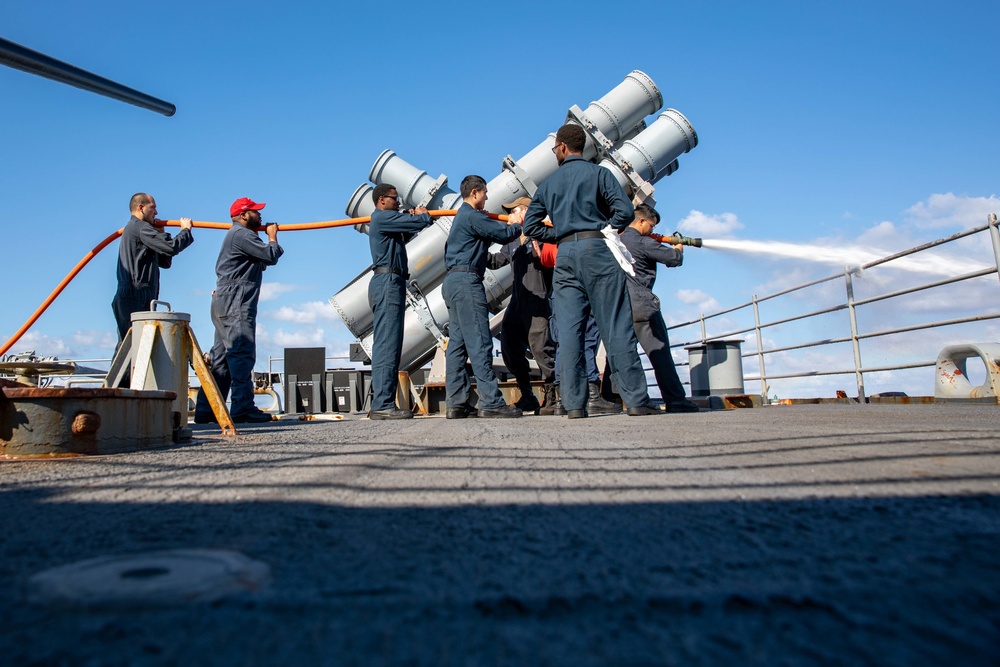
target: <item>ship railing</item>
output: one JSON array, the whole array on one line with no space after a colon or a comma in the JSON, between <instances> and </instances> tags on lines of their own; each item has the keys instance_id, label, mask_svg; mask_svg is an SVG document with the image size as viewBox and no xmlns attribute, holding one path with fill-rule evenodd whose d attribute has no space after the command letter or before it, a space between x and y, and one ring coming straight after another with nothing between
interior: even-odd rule
<instances>
[{"instance_id":1,"label":"ship railing","mask_svg":"<svg viewBox=\"0 0 1000 667\"><path fill-rule=\"evenodd\" d=\"M761 398L767 403L771 380L854 374L857 389L857 399L863 403L866 398L864 380L865 374L887 371L897 371L935 366L936 358L876 365L864 365L861 342L877 338L896 337L911 332L985 321L1000 318L1000 312L990 312L866 331L858 327L858 310L952 284L962 283L994 274L1000 275L1000 237L996 215L990 214L988 223L854 267L846 267L843 272L807 282L764 296L754 295L750 301L667 327L672 339L677 340L675 333L698 328L701 334L695 338L672 344L671 349L684 348L753 334L754 349L741 353L742 360L757 360L758 373L744 376L746 382L759 382ZM861 298L855 296L855 284L868 270L976 235L988 233L992 244L994 266ZM853 353L852 362L839 367L782 372L768 371L768 359L780 353L823 347L850 342ZM846 298L842 302L806 312L796 313L792 306L792 314L766 321L761 316L762 303L771 306L780 303L785 308L806 290L822 285L841 281ZM841 321L843 335L804 342L781 342L779 329L783 325L799 323L842 311L848 312L847 324ZM710 327L730 326L732 320L747 322L746 326L711 332ZM772 343L765 346L765 332ZM682 362L678 367L690 365Z\"/></svg>"}]
</instances>

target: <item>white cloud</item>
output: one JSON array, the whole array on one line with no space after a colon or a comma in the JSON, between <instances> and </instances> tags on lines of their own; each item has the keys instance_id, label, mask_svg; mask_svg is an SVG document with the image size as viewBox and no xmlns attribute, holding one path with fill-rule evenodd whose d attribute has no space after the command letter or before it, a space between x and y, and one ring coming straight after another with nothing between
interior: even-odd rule
<instances>
[{"instance_id":1,"label":"white cloud","mask_svg":"<svg viewBox=\"0 0 1000 667\"><path fill-rule=\"evenodd\" d=\"M919 202L905 211L908 221L920 228L952 227L965 229L986 224L989 213L1000 213L1000 198L994 195L987 197L969 197L957 196L952 193L931 195L925 202Z\"/></svg>"},{"instance_id":2,"label":"white cloud","mask_svg":"<svg viewBox=\"0 0 1000 667\"><path fill-rule=\"evenodd\" d=\"M72 354L73 349L64 339L33 332L28 332L9 350L7 354L18 354L32 350L40 357L56 356L62 358L69 358Z\"/></svg>"},{"instance_id":3,"label":"white cloud","mask_svg":"<svg viewBox=\"0 0 1000 667\"><path fill-rule=\"evenodd\" d=\"M73 334L73 340L74 346L86 349L91 348L98 348L102 350L113 350L117 344L117 334L112 331L89 330L87 331L78 331Z\"/></svg>"},{"instance_id":4,"label":"white cloud","mask_svg":"<svg viewBox=\"0 0 1000 667\"><path fill-rule=\"evenodd\" d=\"M257 331L257 338L258 346L297 347L314 347L325 346L324 335L324 330L318 327L314 328L289 331L279 328L272 333L266 328L258 324Z\"/></svg>"},{"instance_id":5,"label":"white cloud","mask_svg":"<svg viewBox=\"0 0 1000 667\"><path fill-rule=\"evenodd\" d=\"M711 216L698 210L692 210L687 217L678 223L678 230L684 233L709 238L731 238L737 230L741 229L745 226L738 221L736 214L727 212Z\"/></svg>"},{"instance_id":6,"label":"white cloud","mask_svg":"<svg viewBox=\"0 0 1000 667\"><path fill-rule=\"evenodd\" d=\"M900 247L902 233L892 221L882 221L864 231L855 241L861 245L878 249L881 248L895 248Z\"/></svg>"},{"instance_id":7,"label":"white cloud","mask_svg":"<svg viewBox=\"0 0 1000 667\"><path fill-rule=\"evenodd\" d=\"M720 308L719 302L712 296L698 289L682 289L676 291L676 298L684 304L693 305L697 306L700 311L706 313L712 312Z\"/></svg>"},{"instance_id":8,"label":"white cloud","mask_svg":"<svg viewBox=\"0 0 1000 667\"><path fill-rule=\"evenodd\" d=\"M284 306L274 311L268 312L267 316L273 320L303 324L313 323L319 320L325 320L339 322L340 318L335 308L329 302L309 302L292 306Z\"/></svg>"},{"instance_id":9,"label":"white cloud","mask_svg":"<svg viewBox=\"0 0 1000 667\"><path fill-rule=\"evenodd\" d=\"M761 297L783 291L806 283L816 278L818 273L830 275L829 265L820 267L822 269L819 273L816 266L805 267L801 266L782 266L780 270L775 270L766 282L754 288L754 292ZM799 293L794 293L797 297Z\"/></svg>"},{"instance_id":10,"label":"white cloud","mask_svg":"<svg viewBox=\"0 0 1000 667\"><path fill-rule=\"evenodd\" d=\"M261 286L260 300L258 301L263 302L275 299L282 294L298 289L299 286L274 282L264 282Z\"/></svg>"}]
</instances>

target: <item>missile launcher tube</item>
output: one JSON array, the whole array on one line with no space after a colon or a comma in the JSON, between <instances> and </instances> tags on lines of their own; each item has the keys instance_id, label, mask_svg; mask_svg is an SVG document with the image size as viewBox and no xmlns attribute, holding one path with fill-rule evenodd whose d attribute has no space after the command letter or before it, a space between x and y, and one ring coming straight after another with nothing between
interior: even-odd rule
<instances>
[{"instance_id":1,"label":"missile launcher tube","mask_svg":"<svg viewBox=\"0 0 1000 667\"><path fill-rule=\"evenodd\" d=\"M675 110L671 109L662 114L655 122L632 139L625 141L618 153L630 162L642 178L652 183L673 173L677 167L677 155L689 151L697 145L697 136L693 128L684 116ZM404 321L404 339L400 366L400 370L413 370L425 363L436 345L436 338L420 321L412 309L408 309ZM487 299L491 310L497 310L509 291L512 278L508 266L492 273L492 279L502 282L503 289L487 288ZM617 164L607 158L599 164L611 171L628 192L630 183ZM444 303L440 284L433 289L424 291L428 304ZM442 327L447 320L446 308L441 316L435 315L435 321ZM484 277L484 284L490 283L491 276Z\"/></svg>"},{"instance_id":2,"label":"missile launcher tube","mask_svg":"<svg viewBox=\"0 0 1000 667\"><path fill-rule=\"evenodd\" d=\"M680 112L674 109L667 109L645 130L632 139L626 140L618 150L620 157L630 164L640 177L648 182L653 183L677 170L676 160L678 156L693 149L698 143L697 135L690 123ZM631 193L632 188L629 179L619 166L611 158L606 158L599 163L610 170L626 192Z\"/></svg>"},{"instance_id":3,"label":"missile launcher tube","mask_svg":"<svg viewBox=\"0 0 1000 667\"><path fill-rule=\"evenodd\" d=\"M364 183L357 188L349 200L346 210L348 218L368 217L375 209L371 196L374 189L370 184ZM354 229L367 235L369 223L363 223L354 225Z\"/></svg>"},{"instance_id":4,"label":"missile launcher tube","mask_svg":"<svg viewBox=\"0 0 1000 667\"><path fill-rule=\"evenodd\" d=\"M662 95L649 77L637 70L632 72L617 86L587 108L588 119L612 141L623 141L625 137L634 135L646 116L656 112L662 105ZM459 194L425 172L411 165L390 150L386 150L376 160L368 176L373 183L391 183L396 187L405 208L425 202L428 208L445 210L457 208L461 202ZM550 133L544 140L515 163L517 170L505 169L488 183L489 198L486 209L499 214L502 204L522 196L532 196L536 187L557 170L558 164L551 150L556 136ZM432 225L415 236L407 245L410 277L425 294L440 284L444 276L444 249L451 223L451 218L438 218ZM372 266L329 300L354 335L362 339L373 327L373 314L368 304L367 293ZM365 185L355 191L347 210L349 216L363 215L371 199L369 190L365 198ZM510 269L505 267L484 278L484 284L495 282L509 289ZM597 150L589 140L584 155L589 159L597 156Z\"/></svg>"}]
</instances>

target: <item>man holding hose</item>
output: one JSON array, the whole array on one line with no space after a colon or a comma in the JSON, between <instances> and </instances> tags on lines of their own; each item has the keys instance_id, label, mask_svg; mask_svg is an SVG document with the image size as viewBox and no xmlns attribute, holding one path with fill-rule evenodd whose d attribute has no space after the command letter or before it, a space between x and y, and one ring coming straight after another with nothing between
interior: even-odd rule
<instances>
[{"instance_id":1,"label":"man holding hose","mask_svg":"<svg viewBox=\"0 0 1000 667\"><path fill-rule=\"evenodd\" d=\"M265 205L245 197L235 200L230 209L232 225L223 242L216 265L217 287L213 293L211 314L215 330L215 339L210 354L210 369L224 399L232 391L230 414L234 423L262 423L272 421L271 416L257 407L254 402L252 372L256 358L255 328L263 271L269 266L275 265L284 252L277 242L278 225L274 222L263 225L260 211ZM215 422L215 417L203 389L199 392L195 415L195 423ZM267 243L258 237L259 230L267 232Z\"/></svg>"},{"instance_id":2,"label":"man holding hose","mask_svg":"<svg viewBox=\"0 0 1000 667\"><path fill-rule=\"evenodd\" d=\"M173 238L158 223L155 198L145 193L136 193L130 200L131 217L125 227L120 240L117 274L118 285L112 306L117 325L119 347L131 325L131 313L149 310L151 302L159 298L159 268L170 268L173 257L192 244L194 240L191 231L193 226L191 218L180 218L181 231Z\"/></svg>"},{"instance_id":3,"label":"man holding hose","mask_svg":"<svg viewBox=\"0 0 1000 667\"><path fill-rule=\"evenodd\" d=\"M409 419L413 417L411 410L397 407L395 397L398 385L398 375L403 339L403 328L406 305L406 283L409 277L406 244L410 237L431 224L432 220L426 209L422 207L400 211L400 198L395 186L384 183L376 186L371 195L377 209L372 214L368 233L373 266L373 273L368 291L369 304L374 314L374 326L372 350L372 401L369 418L373 420Z\"/></svg>"},{"instance_id":4,"label":"man holding hose","mask_svg":"<svg viewBox=\"0 0 1000 667\"><path fill-rule=\"evenodd\" d=\"M585 361L584 340L588 316L593 313L609 354L613 376L626 405L629 417L661 414L649 399L632 323L631 305L625 291L625 274L605 242L602 230L607 225L623 230L633 219L634 208L611 172L584 159L582 155L587 140L582 126L567 123L557 131L553 151L560 168L537 189L525 216L523 230L526 236L560 246L553 276L553 308L558 323L561 370L561 401L571 419L588 417L588 379ZM551 216L554 228L542 224L546 216Z\"/></svg>"}]
</instances>

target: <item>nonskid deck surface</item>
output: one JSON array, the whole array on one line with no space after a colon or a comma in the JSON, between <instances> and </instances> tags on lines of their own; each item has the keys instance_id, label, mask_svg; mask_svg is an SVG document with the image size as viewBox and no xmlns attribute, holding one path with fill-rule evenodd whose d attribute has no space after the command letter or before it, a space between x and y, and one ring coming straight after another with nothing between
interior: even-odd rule
<instances>
[{"instance_id":1,"label":"nonskid deck surface","mask_svg":"<svg viewBox=\"0 0 1000 667\"><path fill-rule=\"evenodd\" d=\"M14 663L343 663L348 664L897 664L995 664L1000 658L1000 575L995 564L1000 547L1000 412L995 405L941 405L826 405L764 408L636 418L612 416L572 421L552 416L506 420L294 421L244 427L238 439L223 439L214 428L195 427L196 443L162 450L65 461L15 461L0 463L1 541L0 602L17 612L0 637L0 651ZM32 576L54 567L100 556L146 553L175 548L235 551L270 567L271 584L246 593L181 604L150 593L135 609L101 597L100 589L77 601L39 597Z\"/></svg>"}]
</instances>

